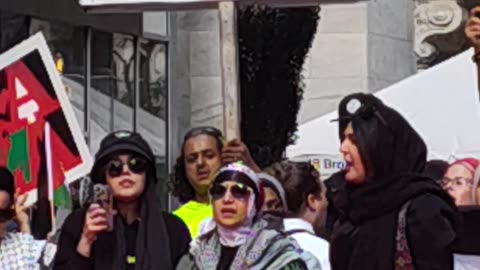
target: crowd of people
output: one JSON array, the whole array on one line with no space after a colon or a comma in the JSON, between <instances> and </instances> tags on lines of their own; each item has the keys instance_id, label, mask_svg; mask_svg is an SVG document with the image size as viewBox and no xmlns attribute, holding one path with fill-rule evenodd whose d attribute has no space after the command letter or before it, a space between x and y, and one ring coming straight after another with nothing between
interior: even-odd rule
<instances>
[{"instance_id":1,"label":"crowd of people","mask_svg":"<svg viewBox=\"0 0 480 270\"><path fill-rule=\"evenodd\" d=\"M90 176L94 183L108 187L112 198L110 207L97 201L72 212L64 222L55 251L49 250L46 241L36 240L30 235L29 220L25 207L26 195L19 196L15 189L13 176L6 168L0 168L0 269L34 269L103 270L113 269L130 270L176 269L181 270L244 270L302 270L307 269L330 270L437 270L458 269L480 269L480 260L472 264L465 257L480 255L478 234L480 201L480 161L473 157L459 159L450 163L440 160L427 161L427 147L422 138L402 115L371 94L357 93L343 97L338 108L339 150L347 165L345 169L323 180L310 162L281 161L261 169L252 157L247 146L240 140L225 141L221 131L213 127L197 127L186 133L174 170L171 186L173 194L183 205L172 214L162 210L154 188L157 183L154 155L149 145L139 133L125 131L112 132L101 141ZM476 49L474 61L480 60L480 21L478 8L473 10L465 32Z\"/></svg>"}]
</instances>

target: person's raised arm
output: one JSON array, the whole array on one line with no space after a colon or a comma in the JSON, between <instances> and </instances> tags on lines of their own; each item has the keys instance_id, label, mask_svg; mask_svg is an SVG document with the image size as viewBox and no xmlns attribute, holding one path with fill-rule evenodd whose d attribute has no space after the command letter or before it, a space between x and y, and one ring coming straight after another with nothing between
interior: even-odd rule
<instances>
[{"instance_id":1,"label":"person's raised arm","mask_svg":"<svg viewBox=\"0 0 480 270\"><path fill-rule=\"evenodd\" d=\"M465 34L468 40L475 50L475 53L472 60L476 63L477 69L477 76L479 91L480 93L480 6L471 10L468 21L467 21L465 29Z\"/></svg>"}]
</instances>

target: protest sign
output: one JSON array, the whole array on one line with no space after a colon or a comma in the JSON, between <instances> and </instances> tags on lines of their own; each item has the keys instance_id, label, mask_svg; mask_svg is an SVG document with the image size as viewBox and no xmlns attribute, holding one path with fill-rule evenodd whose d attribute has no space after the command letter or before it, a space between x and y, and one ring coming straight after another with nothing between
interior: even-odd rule
<instances>
[{"instance_id":1,"label":"protest sign","mask_svg":"<svg viewBox=\"0 0 480 270\"><path fill-rule=\"evenodd\" d=\"M77 121L52 57L46 42L42 34L38 33L6 52L0 55L0 166L6 167L14 174L16 187L20 189L21 193L28 193L27 205L31 205L37 200L39 187L43 185L48 191L48 195L51 200L55 200L56 205L63 205L68 197L68 191L64 186L88 174L92 164L92 159L80 127Z\"/></svg>"}]
</instances>

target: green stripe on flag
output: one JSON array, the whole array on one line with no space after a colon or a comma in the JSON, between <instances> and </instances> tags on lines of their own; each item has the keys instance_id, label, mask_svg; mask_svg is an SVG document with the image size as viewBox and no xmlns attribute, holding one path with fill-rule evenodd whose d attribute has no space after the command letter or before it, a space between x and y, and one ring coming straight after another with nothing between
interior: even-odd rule
<instances>
[{"instance_id":1,"label":"green stripe on flag","mask_svg":"<svg viewBox=\"0 0 480 270\"><path fill-rule=\"evenodd\" d=\"M28 143L26 128L15 133L11 137L11 143L12 143L9 154L7 166L10 171L13 172L20 168L23 174L27 184L31 182L31 176L29 164Z\"/></svg>"},{"instance_id":2,"label":"green stripe on flag","mask_svg":"<svg viewBox=\"0 0 480 270\"><path fill-rule=\"evenodd\" d=\"M62 185L62 186L55 190L54 193L54 204L57 208L58 207L69 209L72 209L72 202L70 194L68 190L65 185Z\"/></svg>"}]
</instances>

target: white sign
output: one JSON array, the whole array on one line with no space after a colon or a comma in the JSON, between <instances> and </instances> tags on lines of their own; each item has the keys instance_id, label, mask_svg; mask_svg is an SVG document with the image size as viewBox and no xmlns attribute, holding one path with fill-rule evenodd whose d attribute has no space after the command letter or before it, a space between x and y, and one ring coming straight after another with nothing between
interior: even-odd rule
<instances>
[{"instance_id":1,"label":"white sign","mask_svg":"<svg viewBox=\"0 0 480 270\"><path fill-rule=\"evenodd\" d=\"M310 155L300 156L289 158L289 160L300 162L310 162L320 174L323 181L324 180L333 174L342 170L346 168L346 163L339 153L339 155L331 155L325 154L327 155Z\"/></svg>"}]
</instances>

